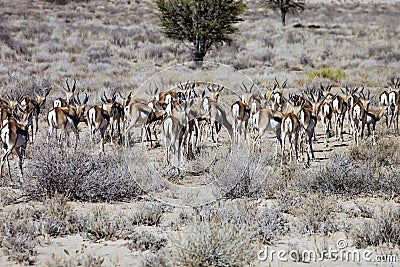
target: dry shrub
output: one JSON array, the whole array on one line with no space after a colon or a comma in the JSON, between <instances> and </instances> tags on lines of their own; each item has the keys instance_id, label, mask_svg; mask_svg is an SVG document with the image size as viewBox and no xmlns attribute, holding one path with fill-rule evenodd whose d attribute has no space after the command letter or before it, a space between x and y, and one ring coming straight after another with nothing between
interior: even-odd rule
<instances>
[{"instance_id":1,"label":"dry shrub","mask_svg":"<svg viewBox=\"0 0 400 267\"><path fill-rule=\"evenodd\" d=\"M267 180L266 178L273 173L271 166L272 159L264 155L253 153L251 148L245 146L235 151L234 151L218 161L211 171L211 173L215 180L215 184L219 191L222 192L223 196L231 199L243 197L259 197L263 195Z\"/></svg>"},{"instance_id":2,"label":"dry shrub","mask_svg":"<svg viewBox=\"0 0 400 267\"><path fill-rule=\"evenodd\" d=\"M139 266L146 267L158 267L169 266L167 263L167 256L164 251L155 251L157 252L152 252L144 253L141 257L141 265Z\"/></svg>"},{"instance_id":3,"label":"dry shrub","mask_svg":"<svg viewBox=\"0 0 400 267\"><path fill-rule=\"evenodd\" d=\"M53 198L45 200L42 206L36 210L34 216L36 220L40 222L40 228L43 234L47 234L51 236L57 236L62 235L73 234L78 231L78 217L76 213L72 210L71 206L67 203L67 199L64 195L56 194Z\"/></svg>"},{"instance_id":4,"label":"dry shrub","mask_svg":"<svg viewBox=\"0 0 400 267\"><path fill-rule=\"evenodd\" d=\"M61 149L58 144L49 144L43 143L38 145L42 148L33 150L31 154L31 165L27 172L28 176L33 178L29 187L25 188L26 193L33 198L50 197L54 196L57 192L67 195L70 200L99 201L115 201L135 198L141 191L135 181L130 174L124 160L122 152L116 150L105 154L100 154L91 151L94 149L87 147L80 147L76 150L66 147Z\"/></svg>"},{"instance_id":5,"label":"dry shrub","mask_svg":"<svg viewBox=\"0 0 400 267\"><path fill-rule=\"evenodd\" d=\"M133 225L140 225L157 226L161 223L163 216L164 211L162 207L159 203L153 202L143 202L145 203L140 203L136 208L136 209L134 213L130 218L131 221Z\"/></svg>"},{"instance_id":6,"label":"dry shrub","mask_svg":"<svg viewBox=\"0 0 400 267\"><path fill-rule=\"evenodd\" d=\"M395 138L384 138L378 140L376 145L373 145L372 142L366 142L361 146L353 146L350 150L349 155L350 159L367 165L371 168L395 166L400 164L400 146Z\"/></svg>"},{"instance_id":7,"label":"dry shrub","mask_svg":"<svg viewBox=\"0 0 400 267\"><path fill-rule=\"evenodd\" d=\"M174 265L187 266L242 266L250 263L255 257L256 247L253 245L256 240L255 227L256 206L249 205L245 202L233 201L231 202L218 202L208 206L204 206L197 209L193 222L185 234L180 234L179 238L172 240L172 247L170 254L174 261Z\"/></svg>"},{"instance_id":8,"label":"dry shrub","mask_svg":"<svg viewBox=\"0 0 400 267\"><path fill-rule=\"evenodd\" d=\"M86 253L86 245L82 245L82 247L74 252L71 252L67 250L63 250L66 256L58 256L54 254L51 255L50 261L46 262L45 266L50 267L57 267L62 266L67 267L82 266L99 267L104 266L103 263L106 258L99 256L94 256L91 254ZM117 261L113 262L115 267L119 265Z\"/></svg>"},{"instance_id":9,"label":"dry shrub","mask_svg":"<svg viewBox=\"0 0 400 267\"><path fill-rule=\"evenodd\" d=\"M128 220L125 216L121 214L117 215L113 215L108 211L106 210L105 206L95 206L90 210L88 214L84 215L79 219L80 223L80 229L82 234L87 237L94 241L102 239L110 240L111 239L122 239L126 237L131 231L131 226Z\"/></svg>"},{"instance_id":10,"label":"dry shrub","mask_svg":"<svg viewBox=\"0 0 400 267\"><path fill-rule=\"evenodd\" d=\"M384 245L388 246L395 245L400 245L400 208L388 205L381 207L379 211L374 213L372 220L369 220L361 224L358 224L352 232L354 240L354 243L357 248L365 248L369 246L379 246Z\"/></svg>"},{"instance_id":11,"label":"dry shrub","mask_svg":"<svg viewBox=\"0 0 400 267\"><path fill-rule=\"evenodd\" d=\"M135 249L141 251L149 250L154 251L160 250L161 248L165 246L167 240L165 238L157 236L147 231L135 231L135 232L127 237L129 241L127 245L130 250L134 250Z\"/></svg>"},{"instance_id":12,"label":"dry shrub","mask_svg":"<svg viewBox=\"0 0 400 267\"><path fill-rule=\"evenodd\" d=\"M210 221L200 221L191 228L187 236L182 236L178 239L173 241L174 245L173 254L176 260L176 265L187 266L242 266L251 262L255 257L254 253L255 249L251 244L249 237L249 233L243 228L236 224L226 221L220 221L213 219Z\"/></svg>"},{"instance_id":13,"label":"dry shrub","mask_svg":"<svg viewBox=\"0 0 400 267\"><path fill-rule=\"evenodd\" d=\"M333 198L318 194L308 194L301 199L301 202L297 208L292 210L293 214L300 220L301 224L301 232L313 234L314 233L325 233L328 231L332 230L332 213L335 207L335 201Z\"/></svg>"},{"instance_id":14,"label":"dry shrub","mask_svg":"<svg viewBox=\"0 0 400 267\"><path fill-rule=\"evenodd\" d=\"M9 259L19 263L33 264L36 260L37 250L36 252L35 246L39 243L36 238L39 234L39 227L38 222L33 219L33 210L29 209L14 209L9 212L0 226L0 241L1 247L5 248L5 251Z\"/></svg>"},{"instance_id":15,"label":"dry shrub","mask_svg":"<svg viewBox=\"0 0 400 267\"><path fill-rule=\"evenodd\" d=\"M275 243L279 238L279 236L284 234L288 232L289 230L287 221L278 210L269 210L265 211L260 215L256 217L255 228L255 232L259 239L262 244L266 244L270 245Z\"/></svg>"},{"instance_id":16,"label":"dry shrub","mask_svg":"<svg viewBox=\"0 0 400 267\"><path fill-rule=\"evenodd\" d=\"M277 204L277 208L282 212L290 214L293 214L294 210L298 208L300 205L302 201L302 196L300 192L293 190L286 189L286 190L277 191L276 195L275 193Z\"/></svg>"},{"instance_id":17,"label":"dry shrub","mask_svg":"<svg viewBox=\"0 0 400 267\"><path fill-rule=\"evenodd\" d=\"M346 196L350 197L366 195L374 195L378 194L391 197L400 195L400 186L399 171L393 171L389 173L383 172L371 167L367 164L359 164L345 154L336 154L331 157L325 166L311 169L307 177L298 177L296 185L302 191L320 192L328 195L333 194Z\"/></svg>"}]
</instances>

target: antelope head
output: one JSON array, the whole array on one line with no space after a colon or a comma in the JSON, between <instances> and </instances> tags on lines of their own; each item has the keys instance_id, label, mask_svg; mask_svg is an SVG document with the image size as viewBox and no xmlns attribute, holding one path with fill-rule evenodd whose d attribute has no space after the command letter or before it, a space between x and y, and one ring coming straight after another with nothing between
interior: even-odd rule
<instances>
[{"instance_id":1,"label":"antelope head","mask_svg":"<svg viewBox=\"0 0 400 267\"><path fill-rule=\"evenodd\" d=\"M372 98L370 96L370 91L371 90L367 89L367 95L365 95L363 91L361 91L361 95L360 99L362 104L363 104L365 110L368 110L370 102Z\"/></svg>"},{"instance_id":2,"label":"antelope head","mask_svg":"<svg viewBox=\"0 0 400 267\"><path fill-rule=\"evenodd\" d=\"M88 101L88 96L85 92L85 97L83 101L80 100L79 93L78 93L74 99L75 99L75 103L76 115L77 119L81 122L85 122L85 118L84 117L86 105Z\"/></svg>"},{"instance_id":3,"label":"antelope head","mask_svg":"<svg viewBox=\"0 0 400 267\"><path fill-rule=\"evenodd\" d=\"M45 105L46 99L50 92L52 88L50 87L49 87L44 91L46 92L42 95L39 95L35 90L35 94L37 98L37 102L40 108L41 108Z\"/></svg>"},{"instance_id":4,"label":"antelope head","mask_svg":"<svg viewBox=\"0 0 400 267\"><path fill-rule=\"evenodd\" d=\"M241 97L241 101L246 104L249 105L252 100L253 96L252 94L252 90L255 84L253 83L249 90L244 83L245 82L242 82L242 86L241 88L244 93Z\"/></svg>"},{"instance_id":5,"label":"antelope head","mask_svg":"<svg viewBox=\"0 0 400 267\"><path fill-rule=\"evenodd\" d=\"M66 99L68 104L71 104L71 102L75 93L76 87L76 81L74 78L74 83L72 89L70 87L68 81L68 79L66 79L66 83L67 87L66 91L63 87L62 89L66 94Z\"/></svg>"},{"instance_id":6,"label":"antelope head","mask_svg":"<svg viewBox=\"0 0 400 267\"><path fill-rule=\"evenodd\" d=\"M132 98L131 96L132 92L129 93L127 97L123 97L121 93L119 91L119 95L120 97L122 102L122 106L125 107L129 102L130 104L130 102Z\"/></svg>"},{"instance_id":7,"label":"antelope head","mask_svg":"<svg viewBox=\"0 0 400 267\"><path fill-rule=\"evenodd\" d=\"M324 87L321 82L320 87L320 89L322 92L324 96L327 100L333 98L331 91L332 87L332 84L330 84L325 87Z\"/></svg>"}]
</instances>

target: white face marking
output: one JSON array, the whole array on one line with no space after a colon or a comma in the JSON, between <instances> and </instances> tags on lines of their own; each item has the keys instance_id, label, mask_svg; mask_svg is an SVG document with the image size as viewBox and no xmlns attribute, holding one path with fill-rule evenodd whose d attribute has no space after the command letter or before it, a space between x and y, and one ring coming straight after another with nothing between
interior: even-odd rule
<instances>
[{"instance_id":1,"label":"white face marking","mask_svg":"<svg viewBox=\"0 0 400 267\"><path fill-rule=\"evenodd\" d=\"M53 107L55 108L56 107L61 107L61 101L58 99L56 99L53 103Z\"/></svg>"}]
</instances>

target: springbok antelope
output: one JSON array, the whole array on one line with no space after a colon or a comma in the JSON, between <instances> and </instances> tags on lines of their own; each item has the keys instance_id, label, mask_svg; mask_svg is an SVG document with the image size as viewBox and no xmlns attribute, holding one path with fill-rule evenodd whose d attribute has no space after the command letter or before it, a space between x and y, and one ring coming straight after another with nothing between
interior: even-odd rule
<instances>
[{"instance_id":1,"label":"springbok antelope","mask_svg":"<svg viewBox=\"0 0 400 267\"><path fill-rule=\"evenodd\" d=\"M62 137L62 133L67 140L67 146L69 143L69 132L73 132L75 135L75 149L79 139L78 124L85 121L84 114L85 116L85 106L89 99L86 93L83 101L80 100L79 93L75 98L75 106L63 107L58 107L54 108L48 112L47 119L49 128L48 133L48 140L52 135L55 129L56 135L58 140L61 141ZM63 130L59 137L57 135L57 129Z\"/></svg>"},{"instance_id":2,"label":"springbok antelope","mask_svg":"<svg viewBox=\"0 0 400 267\"><path fill-rule=\"evenodd\" d=\"M170 90L169 91L161 92L158 95L158 99L155 100L159 100L162 103L168 104L172 102L173 100L177 100L178 98L177 92L174 92Z\"/></svg>"},{"instance_id":3,"label":"springbok antelope","mask_svg":"<svg viewBox=\"0 0 400 267\"><path fill-rule=\"evenodd\" d=\"M214 83L213 85L212 83L211 89L208 85L207 88L207 89L211 94L211 99L217 101L218 101L220 93L224 88L224 86L221 87L218 83L218 85L216 88Z\"/></svg>"},{"instance_id":4,"label":"springbok antelope","mask_svg":"<svg viewBox=\"0 0 400 267\"><path fill-rule=\"evenodd\" d=\"M240 143L241 141L243 128L242 125L244 121L244 140L248 140L247 139L246 137L247 133L248 122L250 118L251 111L249 106L241 101L236 101L233 105L232 103L231 109L232 115L234 119L234 125L233 136L234 142L238 144L238 147L240 147Z\"/></svg>"},{"instance_id":5,"label":"springbok antelope","mask_svg":"<svg viewBox=\"0 0 400 267\"><path fill-rule=\"evenodd\" d=\"M250 108L250 120L254 114L262 107L262 98L259 93L256 94L252 92L252 90L255 84L253 83L249 90L244 83L245 82L242 82L242 86L241 88L244 93L241 96L241 102L246 105ZM250 131L253 136L255 136L256 129L254 129L252 124L250 124Z\"/></svg>"},{"instance_id":6,"label":"springbok antelope","mask_svg":"<svg viewBox=\"0 0 400 267\"><path fill-rule=\"evenodd\" d=\"M377 111L372 111L370 110L365 112L364 120L365 120L364 124L367 125L368 135L369 137L371 133L370 127L372 124L372 142L374 146L376 143L375 135L376 123L384 116L386 111L386 107L385 106L381 106Z\"/></svg>"},{"instance_id":7,"label":"springbok antelope","mask_svg":"<svg viewBox=\"0 0 400 267\"><path fill-rule=\"evenodd\" d=\"M12 110L9 106L0 104L0 128L12 115Z\"/></svg>"},{"instance_id":8,"label":"springbok antelope","mask_svg":"<svg viewBox=\"0 0 400 267\"><path fill-rule=\"evenodd\" d=\"M282 120L281 128L282 138L282 154L281 165L283 165L283 163L285 152L286 136L288 136L289 141L290 145L289 152L289 158L291 162L293 158L293 146L294 148L296 157L296 161L298 161L298 142L300 125L299 121L297 117L294 113L290 112L290 113L285 114Z\"/></svg>"},{"instance_id":9,"label":"springbok antelope","mask_svg":"<svg viewBox=\"0 0 400 267\"><path fill-rule=\"evenodd\" d=\"M66 95L66 99L62 98L57 98L53 103L53 107L66 107L73 103L72 102L72 101L74 98L75 93L76 89L76 81L74 78L74 83L72 89L70 87L68 81L68 79L66 79L66 81L67 89L62 88Z\"/></svg>"},{"instance_id":10,"label":"springbok antelope","mask_svg":"<svg viewBox=\"0 0 400 267\"><path fill-rule=\"evenodd\" d=\"M141 147L143 150L144 139L146 135L146 132L149 132L149 125L156 117L155 110L147 105L140 103L133 103L127 106L126 105L124 112L127 123L126 127L124 132L125 146L129 146L129 130L138 122L141 126ZM152 135L149 133L150 137Z\"/></svg>"},{"instance_id":11,"label":"springbok antelope","mask_svg":"<svg viewBox=\"0 0 400 267\"><path fill-rule=\"evenodd\" d=\"M333 115L335 131L335 136L337 140L341 140L342 142L344 141L343 136L343 126L346 113L348 109L347 103L343 97L339 95L337 95L333 97L332 101Z\"/></svg>"},{"instance_id":12,"label":"springbok antelope","mask_svg":"<svg viewBox=\"0 0 400 267\"><path fill-rule=\"evenodd\" d=\"M322 122L325 139L324 140L324 144L326 148L328 145L330 132L331 120L333 115L333 111L332 104L333 96L328 97L330 98L325 98L320 107L320 110L319 115Z\"/></svg>"},{"instance_id":13,"label":"springbok antelope","mask_svg":"<svg viewBox=\"0 0 400 267\"><path fill-rule=\"evenodd\" d=\"M312 109L312 104L310 100L302 96L303 95L289 93L288 97L288 101L290 105L294 107L303 105L304 108L307 108Z\"/></svg>"},{"instance_id":14,"label":"springbok antelope","mask_svg":"<svg viewBox=\"0 0 400 267\"><path fill-rule=\"evenodd\" d=\"M16 150L19 160L19 167L21 175L20 182L23 183L23 171L22 167L26 148L29 137L28 130L28 126L32 117L28 114L21 120L15 117L11 117L3 122L0 133L4 151L4 155L1 159L0 173L0 177L2 177L3 171L3 166L6 160L7 161L8 169L8 174L10 180L11 176L9 161L8 157L12 151L12 150Z\"/></svg>"},{"instance_id":15,"label":"springbok antelope","mask_svg":"<svg viewBox=\"0 0 400 267\"><path fill-rule=\"evenodd\" d=\"M89 108L86 113L86 117L87 123L89 127L90 137L90 139L93 143L93 136L97 130L100 132L101 140L101 151L104 152L104 143L106 130L110 122L110 117L108 112L102 108L96 105Z\"/></svg>"},{"instance_id":16,"label":"springbok antelope","mask_svg":"<svg viewBox=\"0 0 400 267\"><path fill-rule=\"evenodd\" d=\"M216 137L214 141L218 147L219 137L219 133L222 125L228 132L231 142L233 141L233 135L232 124L228 121L227 116L225 111L217 102L212 100L206 97L202 99L201 107L203 112L203 113L200 118L201 119L205 119L209 121L211 126L215 126Z\"/></svg>"},{"instance_id":17,"label":"springbok antelope","mask_svg":"<svg viewBox=\"0 0 400 267\"><path fill-rule=\"evenodd\" d=\"M349 89L347 83L345 86L345 89L341 88L342 93L344 94L344 98L345 102L347 105L348 109L346 115L347 113L347 120L349 129L348 130L348 134L352 135L353 133L353 126L351 118L351 114L350 110L354 104L354 103L358 102L360 95L359 91L358 93L359 88L353 88Z\"/></svg>"},{"instance_id":18,"label":"springbok antelope","mask_svg":"<svg viewBox=\"0 0 400 267\"><path fill-rule=\"evenodd\" d=\"M106 110L109 116L110 132L110 136L111 142L113 145L114 135L114 123L116 124L117 130L117 134L119 138L120 143L122 143L121 124L121 120L123 120L124 116L124 109L122 105L120 103L116 102L116 95L114 94L111 98L107 98L107 97L104 91L104 97L105 98L101 97L101 101L103 102L102 109Z\"/></svg>"},{"instance_id":19,"label":"springbok antelope","mask_svg":"<svg viewBox=\"0 0 400 267\"><path fill-rule=\"evenodd\" d=\"M358 99L358 101L352 105L351 109L350 110L350 114L353 127L353 133L356 146L360 145L359 144L359 139L364 137L364 128L366 121L366 112L368 111L369 101L370 101L369 96L369 91L368 93L368 99L366 99L364 94L362 92L363 99Z\"/></svg>"},{"instance_id":20,"label":"springbok antelope","mask_svg":"<svg viewBox=\"0 0 400 267\"><path fill-rule=\"evenodd\" d=\"M243 92L243 94L241 96L241 102L250 106L254 97L252 90L255 84L253 83L249 90L244 83L245 82L242 82L242 86L241 88Z\"/></svg>"},{"instance_id":21,"label":"springbok antelope","mask_svg":"<svg viewBox=\"0 0 400 267\"><path fill-rule=\"evenodd\" d=\"M172 109L172 114L163 119L162 123L162 127L164 140L164 144L166 152L166 160L167 164L171 164L171 152L173 157L173 162L175 159L175 155L178 154L178 163L181 164L182 162L183 149L181 148L186 144L188 144L188 141L184 142L184 140L190 138L190 133L188 130L189 123L189 119L188 114L191 108L192 100L190 103L186 102L181 106L179 106L179 109L177 108ZM172 106L172 102L167 105Z\"/></svg>"},{"instance_id":22,"label":"springbok antelope","mask_svg":"<svg viewBox=\"0 0 400 267\"><path fill-rule=\"evenodd\" d=\"M147 104L150 102L147 100L142 98L134 97L132 96L132 92L128 92L130 93L125 97L119 92L119 95L121 99L121 104L123 108L124 108L129 105L133 103L138 103Z\"/></svg>"},{"instance_id":23,"label":"springbok antelope","mask_svg":"<svg viewBox=\"0 0 400 267\"><path fill-rule=\"evenodd\" d=\"M285 108L285 100L283 94L283 89L286 87L287 83L287 79L286 79L281 86L275 77L275 83L273 89L268 91L266 94L265 99L266 97L267 102L272 102L271 108L274 110L283 112Z\"/></svg>"},{"instance_id":24,"label":"springbok antelope","mask_svg":"<svg viewBox=\"0 0 400 267\"><path fill-rule=\"evenodd\" d=\"M298 118L299 126L300 148L303 152L303 146L302 146L304 138L307 145L307 165L310 161L310 158L314 160L315 158L314 151L312 145L313 141L313 137L315 133L315 129L317 122L317 116L313 114L313 109L306 105L307 102L303 99L299 104L293 108L293 114Z\"/></svg>"},{"instance_id":25,"label":"springbok antelope","mask_svg":"<svg viewBox=\"0 0 400 267\"><path fill-rule=\"evenodd\" d=\"M281 126L283 115L281 112L268 109L261 109L255 113L252 117L251 123L252 123L254 129L258 130L258 132L254 139L253 150L257 145L261 148L261 139L263 135L264 135L266 131L272 131L275 133L277 141L276 146L276 157L278 157L279 151L282 147L281 130Z\"/></svg>"},{"instance_id":26,"label":"springbok antelope","mask_svg":"<svg viewBox=\"0 0 400 267\"><path fill-rule=\"evenodd\" d=\"M399 92L400 84L400 78L397 78L397 80L393 79L389 82L389 86L388 97L390 107L392 111L391 118L390 117L389 129L390 127L394 129L395 133L399 133L399 127L398 123L400 110L399 105L400 107L400 96Z\"/></svg>"},{"instance_id":27,"label":"springbok antelope","mask_svg":"<svg viewBox=\"0 0 400 267\"><path fill-rule=\"evenodd\" d=\"M40 113L44 106L46 101L46 99L49 94L51 90L50 86L45 92L43 95L38 95L35 90L36 97L37 95L37 100L27 97L27 96L21 99L21 101L19 105L23 112L27 114L31 114L35 118L34 123L35 121L35 125L34 126L32 122L30 125L31 131L31 142L33 142L39 128L38 124L39 118Z\"/></svg>"},{"instance_id":28,"label":"springbok antelope","mask_svg":"<svg viewBox=\"0 0 400 267\"><path fill-rule=\"evenodd\" d=\"M380 93L378 97L379 97L379 101L380 105L385 107L385 111L386 111L384 115L385 117L385 126L386 124L387 128L390 128L389 121L389 113L391 106L389 103L389 93L388 91L384 91Z\"/></svg>"}]
</instances>

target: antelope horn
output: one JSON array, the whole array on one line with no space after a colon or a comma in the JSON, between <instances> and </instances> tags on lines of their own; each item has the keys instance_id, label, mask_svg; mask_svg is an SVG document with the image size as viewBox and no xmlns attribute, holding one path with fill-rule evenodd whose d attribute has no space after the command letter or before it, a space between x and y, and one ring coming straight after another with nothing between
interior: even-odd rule
<instances>
[{"instance_id":1,"label":"antelope horn","mask_svg":"<svg viewBox=\"0 0 400 267\"><path fill-rule=\"evenodd\" d=\"M243 81L242 84L244 88L246 93L248 93L248 90Z\"/></svg>"},{"instance_id":2,"label":"antelope horn","mask_svg":"<svg viewBox=\"0 0 400 267\"><path fill-rule=\"evenodd\" d=\"M85 98L83 103L86 104L88 102L88 98L89 98L86 92L85 94ZM115 100L114 99L114 101L115 101Z\"/></svg>"},{"instance_id":3,"label":"antelope horn","mask_svg":"<svg viewBox=\"0 0 400 267\"><path fill-rule=\"evenodd\" d=\"M79 91L75 98L78 105L79 104L80 106L81 102L79 96Z\"/></svg>"},{"instance_id":4,"label":"antelope horn","mask_svg":"<svg viewBox=\"0 0 400 267\"><path fill-rule=\"evenodd\" d=\"M254 81L252 85L250 88L249 92L251 93L253 88L255 84Z\"/></svg>"},{"instance_id":5,"label":"antelope horn","mask_svg":"<svg viewBox=\"0 0 400 267\"><path fill-rule=\"evenodd\" d=\"M76 81L74 78L74 84L73 85L72 92L74 92L76 88Z\"/></svg>"},{"instance_id":6,"label":"antelope horn","mask_svg":"<svg viewBox=\"0 0 400 267\"><path fill-rule=\"evenodd\" d=\"M66 83L68 91L69 93L71 91L69 86L68 79L66 79Z\"/></svg>"},{"instance_id":7,"label":"antelope horn","mask_svg":"<svg viewBox=\"0 0 400 267\"><path fill-rule=\"evenodd\" d=\"M285 88L287 84L287 77L282 85L282 88Z\"/></svg>"},{"instance_id":8,"label":"antelope horn","mask_svg":"<svg viewBox=\"0 0 400 267\"><path fill-rule=\"evenodd\" d=\"M277 80L275 76L275 81L277 86L279 87L280 86L278 81Z\"/></svg>"}]
</instances>

